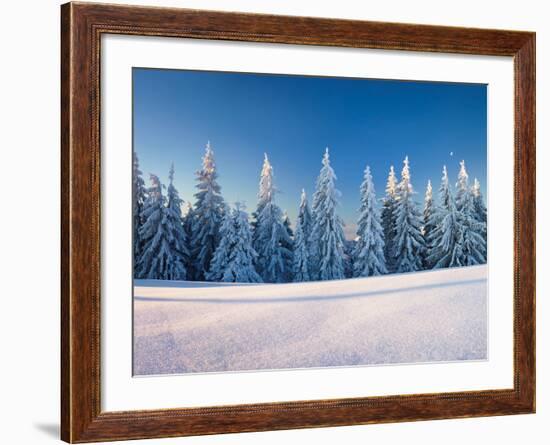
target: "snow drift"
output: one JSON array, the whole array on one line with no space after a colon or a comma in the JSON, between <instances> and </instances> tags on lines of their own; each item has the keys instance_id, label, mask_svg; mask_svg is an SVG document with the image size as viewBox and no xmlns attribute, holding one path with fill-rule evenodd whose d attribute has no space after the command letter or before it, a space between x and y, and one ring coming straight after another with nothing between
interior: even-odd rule
<instances>
[{"instance_id":1,"label":"snow drift","mask_svg":"<svg viewBox=\"0 0 550 445\"><path fill-rule=\"evenodd\" d=\"M461 268L335 281L279 284L237 284L174 282L151 280L136 280L134 290L134 374L138 375L340 366L408 363L487 359L487 269L486 265Z\"/></svg>"}]
</instances>

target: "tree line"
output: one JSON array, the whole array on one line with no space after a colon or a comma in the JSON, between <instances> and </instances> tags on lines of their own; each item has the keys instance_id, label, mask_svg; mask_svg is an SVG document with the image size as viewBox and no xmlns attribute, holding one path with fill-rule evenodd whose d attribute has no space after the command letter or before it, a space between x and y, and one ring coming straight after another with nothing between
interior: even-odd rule
<instances>
[{"instance_id":1,"label":"tree line","mask_svg":"<svg viewBox=\"0 0 550 445\"><path fill-rule=\"evenodd\" d=\"M365 168L362 182L359 189L360 203L356 237L353 241L345 240L344 222L336 213L340 194L336 187L336 175L330 163L329 149L325 150L310 207L306 193L302 190L297 219L293 230L289 217L277 204L272 164L265 155L260 177L257 206L250 218L242 204L228 205L223 198L212 148L208 142L202 161L202 167L196 174L195 205L188 204L182 213L183 201L174 185L174 165L170 167L168 188L164 186L157 175L150 174L150 187L145 186L137 155L133 154L133 249L135 278L152 279L255 283L273 283L329 280L483 264L487 262L487 213L478 179L470 185L465 163L461 161L457 182L453 188L450 184L446 167L443 167L438 203L434 202L431 181L427 184L423 209L415 202L408 157L404 161L399 181L391 165L381 209L378 202L369 165Z\"/></svg>"}]
</instances>

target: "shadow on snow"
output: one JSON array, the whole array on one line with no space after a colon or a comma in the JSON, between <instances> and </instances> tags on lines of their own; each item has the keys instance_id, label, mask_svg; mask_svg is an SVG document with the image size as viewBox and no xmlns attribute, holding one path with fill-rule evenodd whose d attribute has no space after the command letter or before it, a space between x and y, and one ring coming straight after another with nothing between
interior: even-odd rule
<instances>
[{"instance_id":1,"label":"shadow on snow","mask_svg":"<svg viewBox=\"0 0 550 445\"><path fill-rule=\"evenodd\" d=\"M178 302L201 303L216 304L220 303L224 304L241 303L259 304L266 303L297 302L320 301L340 300L345 299L369 297L392 294L400 294L418 290L436 289L464 285L468 285L481 284L487 281L485 277L481 279L461 280L442 283L414 286L395 289L389 289L366 292L364 291L328 296L313 295L307 296L264 297L252 298L233 298L229 297L215 298L165 297L155 297L135 296L134 300L138 301L157 302Z\"/></svg>"}]
</instances>

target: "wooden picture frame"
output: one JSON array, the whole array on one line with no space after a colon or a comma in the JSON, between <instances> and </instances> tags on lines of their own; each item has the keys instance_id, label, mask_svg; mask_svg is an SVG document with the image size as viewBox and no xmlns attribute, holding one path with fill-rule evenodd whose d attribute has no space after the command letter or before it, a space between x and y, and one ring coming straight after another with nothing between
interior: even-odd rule
<instances>
[{"instance_id":1,"label":"wooden picture frame","mask_svg":"<svg viewBox=\"0 0 550 445\"><path fill-rule=\"evenodd\" d=\"M68 3L61 6L61 172L61 272L61 438L70 443L315 427L528 413L535 412L535 33L477 29L236 13L84 3ZM258 42L506 56L513 56L515 73L514 310L514 389L290 402L199 408L120 412L102 412L100 401L100 308L101 304L100 249L100 73L101 35L118 34Z\"/></svg>"}]
</instances>

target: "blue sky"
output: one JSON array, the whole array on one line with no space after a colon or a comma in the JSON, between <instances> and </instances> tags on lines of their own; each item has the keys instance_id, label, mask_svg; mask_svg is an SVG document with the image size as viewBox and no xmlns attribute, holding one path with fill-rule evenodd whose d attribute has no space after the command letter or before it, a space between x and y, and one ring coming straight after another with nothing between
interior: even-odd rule
<instances>
[{"instance_id":1,"label":"blue sky","mask_svg":"<svg viewBox=\"0 0 550 445\"><path fill-rule=\"evenodd\" d=\"M329 146L332 165L338 177L337 186L342 193L340 213L347 226L347 236L351 238L359 204L359 188L365 166L370 165L378 197L382 198L390 164L400 173L404 156L409 156L412 179L418 202L422 202L427 181L431 178L435 191L439 187L442 165L447 165L451 179L455 182L460 160L464 159L471 179L477 176L486 195L487 111L487 85L362 79L169 70L133 68L134 144L147 183L149 173L156 173L166 182L171 161L175 164L175 184L184 200L194 202L194 172L199 169L206 142L210 141L215 154L223 196L229 202L244 201L250 213L255 207L258 181L264 152L268 154L274 169L276 187L280 190L277 201L294 221L303 187L311 198L325 148Z\"/></svg>"}]
</instances>

